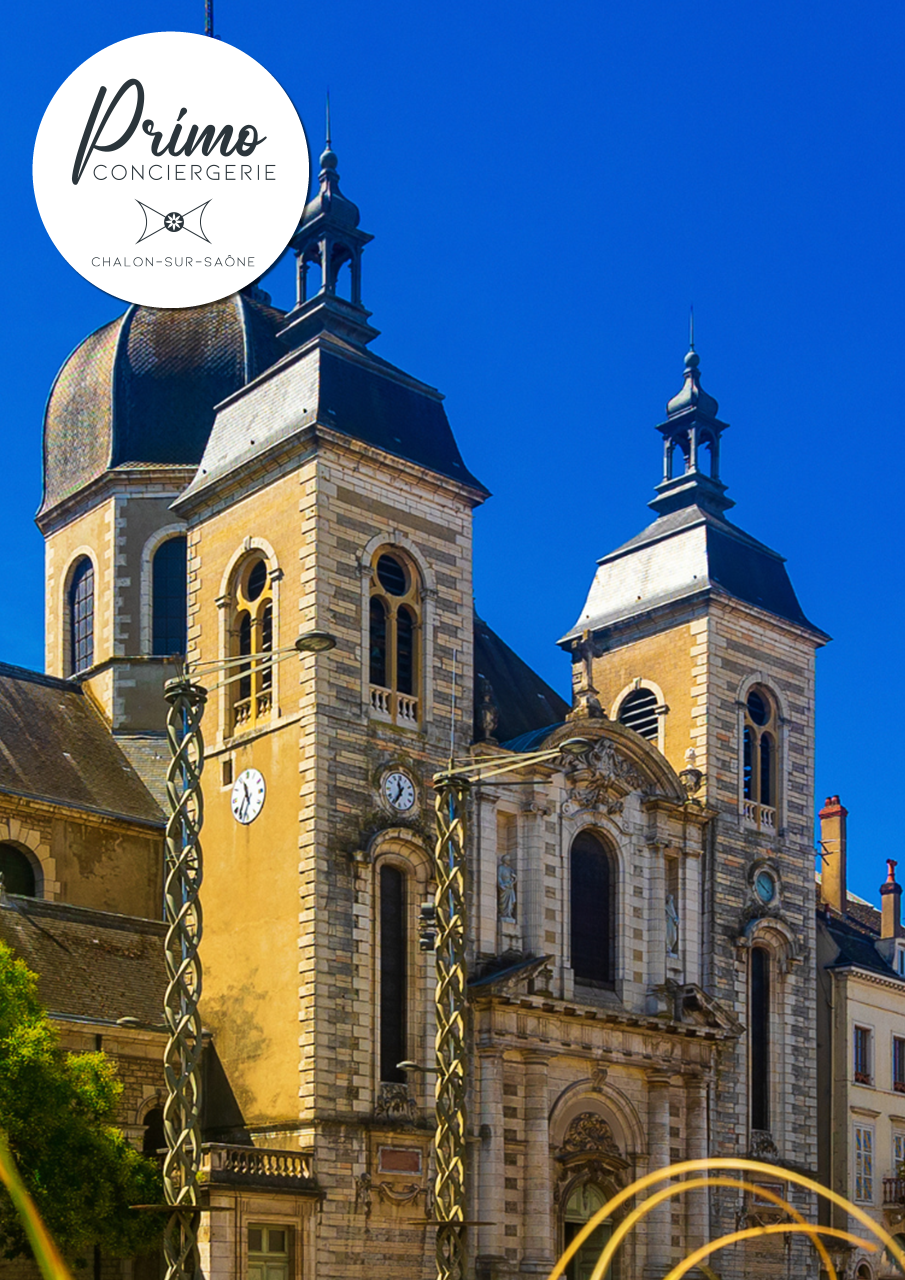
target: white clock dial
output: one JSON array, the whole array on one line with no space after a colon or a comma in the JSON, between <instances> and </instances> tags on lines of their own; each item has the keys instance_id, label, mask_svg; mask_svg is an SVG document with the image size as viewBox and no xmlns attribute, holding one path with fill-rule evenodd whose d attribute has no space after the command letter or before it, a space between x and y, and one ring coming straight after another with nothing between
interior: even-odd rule
<instances>
[{"instance_id":1,"label":"white clock dial","mask_svg":"<svg viewBox=\"0 0 905 1280\"><path fill-rule=\"evenodd\" d=\"M383 783L383 790L385 798L392 807L399 812L408 812L415 804L415 788L411 779L404 773L400 771L393 771L386 776Z\"/></svg>"},{"instance_id":2,"label":"white clock dial","mask_svg":"<svg viewBox=\"0 0 905 1280\"><path fill-rule=\"evenodd\" d=\"M236 820L244 825L250 824L260 813L265 800L266 788L264 777L257 769L249 768L239 774L232 788L231 799L232 813Z\"/></svg>"}]
</instances>

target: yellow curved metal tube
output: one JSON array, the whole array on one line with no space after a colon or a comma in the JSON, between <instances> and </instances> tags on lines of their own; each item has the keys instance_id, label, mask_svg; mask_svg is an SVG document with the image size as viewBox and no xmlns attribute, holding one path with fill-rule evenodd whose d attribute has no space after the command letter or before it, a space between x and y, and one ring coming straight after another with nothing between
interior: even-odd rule
<instances>
[{"instance_id":1,"label":"yellow curved metal tube","mask_svg":"<svg viewBox=\"0 0 905 1280\"><path fill-rule=\"evenodd\" d=\"M715 1157L681 1162L654 1171L643 1176L611 1198L585 1225L559 1259L550 1273L547 1280L559 1280L571 1259L594 1230L628 1200L649 1187L687 1174L718 1170L751 1172L770 1176L803 1187L843 1209L879 1238L905 1273L905 1252L887 1231L870 1217L865 1211L838 1193L797 1172L771 1164L742 1158Z\"/></svg>"},{"instance_id":2,"label":"yellow curved metal tube","mask_svg":"<svg viewBox=\"0 0 905 1280\"><path fill-rule=\"evenodd\" d=\"M751 1191L786 1211L800 1224L808 1225L801 1213L780 1196L761 1185L744 1180L726 1177L706 1177L674 1183L646 1198L620 1222L607 1242L591 1276L591 1280L602 1280L616 1251L624 1239L641 1219L658 1204L669 1198L697 1189L719 1186ZM828 1252L822 1240L815 1240L815 1245L828 1274L828 1280L838 1280Z\"/></svg>"},{"instance_id":3,"label":"yellow curved metal tube","mask_svg":"<svg viewBox=\"0 0 905 1280\"><path fill-rule=\"evenodd\" d=\"M772 1235L800 1233L810 1235L815 1241L818 1235L828 1235L846 1240L850 1243L861 1246L872 1253L877 1251L879 1246L842 1229L806 1224L789 1223L791 1224L776 1224L736 1231L709 1243L690 1254L668 1273L665 1280L679 1280L700 1261L718 1250L743 1240Z\"/></svg>"}]
</instances>

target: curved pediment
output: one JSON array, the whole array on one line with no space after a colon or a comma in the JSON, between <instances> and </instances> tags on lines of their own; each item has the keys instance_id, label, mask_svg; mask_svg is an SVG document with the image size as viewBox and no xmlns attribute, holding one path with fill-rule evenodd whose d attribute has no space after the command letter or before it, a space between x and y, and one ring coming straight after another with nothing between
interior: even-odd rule
<instances>
[{"instance_id":1,"label":"curved pediment","mask_svg":"<svg viewBox=\"0 0 905 1280\"><path fill-rule=\"evenodd\" d=\"M664 756L647 740L618 722L599 718L572 719L551 731L543 746L552 748L570 739L584 739L591 744L589 751L570 755L564 771L578 807L608 809L633 792L664 798L679 804L684 804L689 797L678 776Z\"/></svg>"}]
</instances>

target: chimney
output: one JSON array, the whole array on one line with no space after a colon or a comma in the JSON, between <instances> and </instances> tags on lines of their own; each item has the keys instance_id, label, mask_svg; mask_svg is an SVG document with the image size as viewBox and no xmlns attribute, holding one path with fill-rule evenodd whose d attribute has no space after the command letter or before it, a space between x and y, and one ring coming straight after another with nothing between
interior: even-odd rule
<instances>
[{"instance_id":1,"label":"chimney","mask_svg":"<svg viewBox=\"0 0 905 1280\"><path fill-rule=\"evenodd\" d=\"M849 812L841 805L839 795L827 797L824 808L819 813L821 828L820 836L822 857L821 889L824 903L844 916L848 908L846 891L847 875L846 861L847 855L846 820Z\"/></svg>"},{"instance_id":2,"label":"chimney","mask_svg":"<svg viewBox=\"0 0 905 1280\"><path fill-rule=\"evenodd\" d=\"M882 917L881 938L885 940L901 937L904 933L901 921L901 903L902 887L896 881L895 876L896 860L887 859L888 873L887 881L880 887Z\"/></svg>"}]
</instances>

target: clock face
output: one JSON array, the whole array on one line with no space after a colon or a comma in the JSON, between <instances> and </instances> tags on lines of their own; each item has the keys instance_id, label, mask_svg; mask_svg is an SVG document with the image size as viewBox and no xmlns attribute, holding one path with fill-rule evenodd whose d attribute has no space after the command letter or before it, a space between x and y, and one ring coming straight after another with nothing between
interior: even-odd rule
<instances>
[{"instance_id":1,"label":"clock face","mask_svg":"<svg viewBox=\"0 0 905 1280\"><path fill-rule=\"evenodd\" d=\"M416 796L414 784L406 773L399 771L393 771L386 776L383 782L383 793L388 803L398 812L408 812L414 805Z\"/></svg>"},{"instance_id":2,"label":"clock face","mask_svg":"<svg viewBox=\"0 0 905 1280\"><path fill-rule=\"evenodd\" d=\"M266 793L265 779L257 769L249 768L239 774L232 788L231 799L232 813L236 820L244 825L250 824L259 814L263 806Z\"/></svg>"},{"instance_id":3,"label":"clock face","mask_svg":"<svg viewBox=\"0 0 905 1280\"><path fill-rule=\"evenodd\" d=\"M776 894L776 883L769 871L761 870L757 875L754 882L756 892L761 901L766 904L770 903L774 898Z\"/></svg>"}]
</instances>

